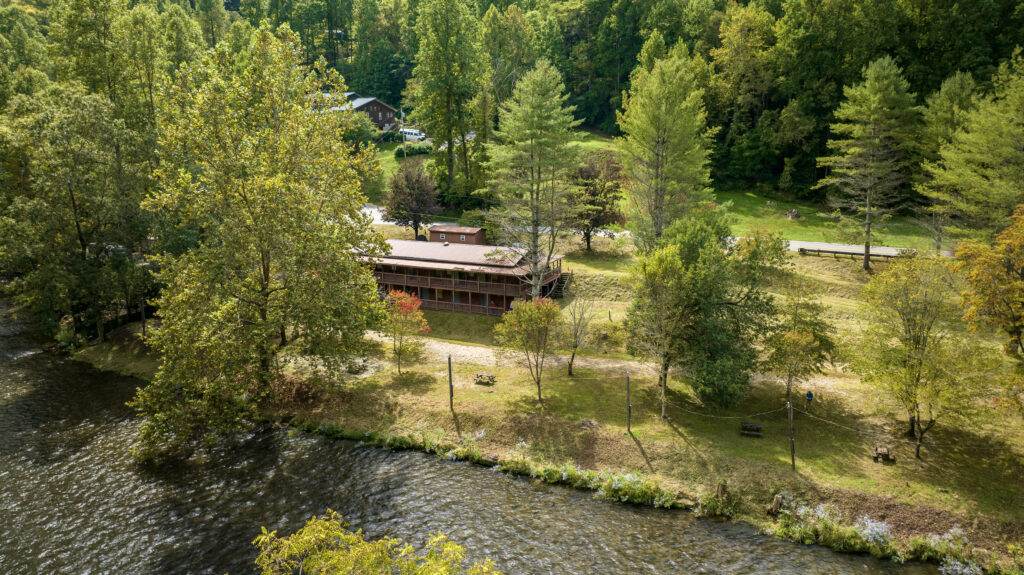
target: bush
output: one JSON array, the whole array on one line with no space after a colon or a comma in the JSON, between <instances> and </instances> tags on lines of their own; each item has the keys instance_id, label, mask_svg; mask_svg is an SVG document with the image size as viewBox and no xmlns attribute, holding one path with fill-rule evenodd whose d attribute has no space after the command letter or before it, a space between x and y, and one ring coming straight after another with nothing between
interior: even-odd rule
<instances>
[{"instance_id":1,"label":"bush","mask_svg":"<svg viewBox=\"0 0 1024 575\"><path fill-rule=\"evenodd\" d=\"M835 507L827 504L820 504L816 507L800 506L795 509L783 509L775 535L809 545L820 544L842 552L868 552L879 558L889 558L897 555L897 551L891 542L890 527L886 524L863 518L854 526L844 525L841 515ZM872 538L870 542L865 536Z\"/></svg>"},{"instance_id":2,"label":"bush","mask_svg":"<svg viewBox=\"0 0 1024 575\"><path fill-rule=\"evenodd\" d=\"M402 138L401 135L396 131L380 131L376 139L381 143L401 142Z\"/></svg>"},{"instance_id":3,"label":"bush","mask_svg":"<svg viewBox=\"0 0 1024 575\"><path fill-rule=\"evenodd\" d=\"M705 518L718 517L731 517L735 514L732 498L727 491L726 496L722 497L714 493L698 493L696 498L697 502L694 512L696 516Z\"/></svg>"},{"instance_id":4,"label":"bush","mask_svg":"<svg viewBox=\"0 0 1024 575\"><path fill-rule=\"evenodd\" d=\"M395 158L400 160L406 157L429 154L434 150L432 144L421 142L419 143L406 143L405 146L398 146L394 151Z\"/></svg>"}]
</instances>

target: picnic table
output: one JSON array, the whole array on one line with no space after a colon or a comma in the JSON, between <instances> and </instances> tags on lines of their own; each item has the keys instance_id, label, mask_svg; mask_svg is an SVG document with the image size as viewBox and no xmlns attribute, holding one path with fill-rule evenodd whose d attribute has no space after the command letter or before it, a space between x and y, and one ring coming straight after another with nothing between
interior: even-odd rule
<instances>
[{"instance_id":1,"label":"picnic table","mask_svg":"<svg viewBox=\"0 0 1024 575\"><path fill-rule=\"evenodd\" d=\"M895 462L895 456L888 447L884 446L873 447L871 451L872 457L875 462Z\"/></svg>"},{"instance_id":2,"label":"picnic table","mask_svg":"<svg viewBox=\"0 0 1024 575\"><path fill-rule=\"evenodd\" d=\"M476 372L474 379L474 384L492 386L496 384L496 376L492 374L483 372Z\"/></svg>"}]
</instances>

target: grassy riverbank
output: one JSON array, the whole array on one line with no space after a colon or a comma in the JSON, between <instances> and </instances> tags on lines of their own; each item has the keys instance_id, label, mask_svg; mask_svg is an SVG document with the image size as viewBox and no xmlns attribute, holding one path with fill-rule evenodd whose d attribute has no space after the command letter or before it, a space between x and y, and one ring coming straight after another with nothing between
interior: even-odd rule
<instances>
[{"instance_id":1,"label":"grassy riverbank","mask_svg":"<svg viewBox=\"0 0 1024 575\"><path fill-rule=\"evenodd\" d=\"M1013 413L996 410L958 430L941 423L928 436L922 460L916 460L898 415L882 408L874 391L851 374L838 369L799 387L798 394L811 389L817 398L806 413L796 412L796 472L790 469L788 432L782 388L769 378L756 378L746 399L730 410L709 413L676 378L671 383L667 421L662 420L654 375L648 367L625 356L621 324L628 294L610 289L626 272L612 261L630 257L579 253L571 257L592 276L588 282L602 310L595 329L603 335L578 360L576 377L568 377L562 360L550 364L544 378L542 405L526 371L488 345L494 319L437 312L428 315L433 329L421 359L400 376L386 357L386 346L381 345L367 362L365 371L317 392L311 401L280 401L267 409L267 417L282 418L344 436L369 438L396 447L443 450L444 455L491 462L550 481L601 488L597 479L573 477L571 470L604 471L606 480L635 473L683 504L696 503L727 481L735 517L807 542L811 528L773 523L763 509L781 491L792 501L808 505L831 504L850 526L862 516L889 523L900 549L909 549L913 537L947 533L959 526L980 549L1006 554L1007 544L1024 541L1024 421ZM795 269L817 288L843 334L859 329L854 313L865 277L855 261L794 257ZM104 368L143 376L156 365L128 330L120 330L108 343L81 351L78 357ZM876 444L893 446L898 460L892 466L873 463L868 451ZM749 419L764 424L764 438L741 437L738 422ZM446 356L453 355L455 411L449 410ZM626 433L626 371L631 377L632 433ZM482 371L497 375L495 387L474 386L473 375ZM842 548L867 550L828 539L840 536L828 530L811 539Z\"/></svg>"}]
</instances>

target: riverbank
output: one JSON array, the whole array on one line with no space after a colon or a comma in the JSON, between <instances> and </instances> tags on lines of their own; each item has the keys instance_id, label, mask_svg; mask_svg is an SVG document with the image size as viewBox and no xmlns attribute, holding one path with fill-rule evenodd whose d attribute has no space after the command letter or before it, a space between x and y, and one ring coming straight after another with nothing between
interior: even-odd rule
<instances>
[{"instance_id":1,"label":"riverbank","mask_svg":"<svg viewBox=\"0 0 1024 575\"><path fill-rule=\"evenodd\" d=\"M1023 540L1020 479L1024 474L1020 443L982 429L965 432L938 429L922 461L915 460L896 423L856 409L869 394L856 379L837 372L812 382L818 398L807 414L797 413L797 471L790 471L787 425L778 388L767 379L755 382L748 397L732 411L709 414L681 390L670 390L669 421L662 421L652 373L636 362L584 357L572 379L558 360L549 367L543 388L545 403L537 404L535 387L514 364L487 347L429 340L422 359L399 376L380 348L366 363L363 372L309 396L304 392L268 407L265 416L329 435L354 438L394 448L412 448L493 465L547 481L597 489L604 497L631 499L627 482L637 483L639 502L690 506L708 499L722 480L727 483L734 518L807 542L807 530L785 529L764 513L775 493L784 493L793 506L831 504L847 526L864 517L890 524L897 550L910 551L913 541L963 528L984 563L990 552L1006 556L1006 544ZM132 366L137 373L154 360L141 354L131 328L120 330L108 343L82 351L78 357L104 369ZM868 455L869 445L881 438L896 449L896 465L875 464ZM737 417L772 411L754 419L764 425L765 438L740 437ZM633 409L632 434L625 432L625 370L630 370ZM446 355L453 355L454 413L449 409ZM993 447L982 460L954 446L980 443ZM492 388L473 384L474 374L480 371L496 374L499 383ZM851 550L848 539L834 541L814 535L812 540Z\"/></svg>"}]
</instances>

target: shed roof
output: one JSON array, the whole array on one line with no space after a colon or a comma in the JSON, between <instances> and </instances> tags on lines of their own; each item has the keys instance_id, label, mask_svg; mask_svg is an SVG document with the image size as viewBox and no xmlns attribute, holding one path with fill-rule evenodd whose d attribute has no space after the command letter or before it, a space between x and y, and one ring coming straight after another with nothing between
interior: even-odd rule
<instances>
[{"instance_id":1,"label":"shed roof","mask_svg":"<svg viewBox=\"0 0 1024 575\"><path fill-rule=\"evenodd\" d=\"M451 225L443 225L440 224L431 226L428 230L434 232L448 233L465 234L475 234L480 232L484 228L478 227L461 226Z\"/></svg>"}]
</instances>

